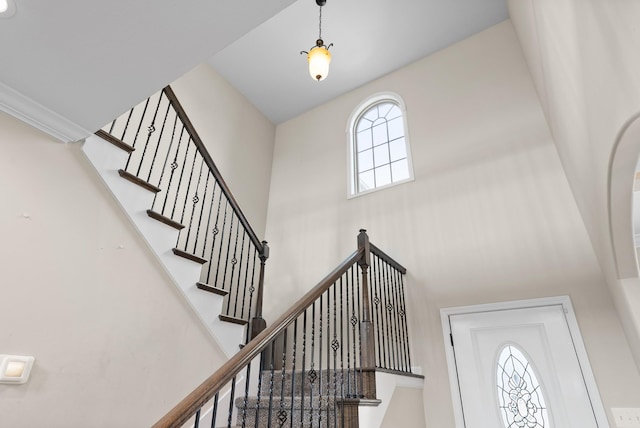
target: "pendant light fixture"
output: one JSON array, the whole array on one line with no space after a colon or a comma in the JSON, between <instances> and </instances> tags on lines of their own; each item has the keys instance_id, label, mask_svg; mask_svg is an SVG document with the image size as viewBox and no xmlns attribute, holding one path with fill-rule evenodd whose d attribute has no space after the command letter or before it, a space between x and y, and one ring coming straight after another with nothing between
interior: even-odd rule
<instances>
[{"instance_id":1,"label":"pendant light fixture","mask_svg":"<svg viewBox=\"0 0 640 428\"><path fill-rule=\"evenodd\" d=\"M315 80L319 81L323 80L327 77L329 70L329 65L331 61L331 54L328 49L334 44L331 44L325 47L322 37L322 7L326 4L326 0L316 0L316 3L319 7L319 36L314 47L311 48L310 51L301 51L301 54L307 54L310 76Z\"/></svg>"}]
</instances>

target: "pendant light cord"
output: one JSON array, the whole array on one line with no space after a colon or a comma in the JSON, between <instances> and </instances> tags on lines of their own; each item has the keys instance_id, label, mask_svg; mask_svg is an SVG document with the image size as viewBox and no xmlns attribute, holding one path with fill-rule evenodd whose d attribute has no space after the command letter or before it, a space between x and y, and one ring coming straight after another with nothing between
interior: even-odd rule
<instances>
[{"instance_id":1,"label":"pendant light cord","mask_svg":"<svg viewBox=\"0 0 640 428\"><path fill-rule=\"evenodd\" d=\"M322 39L322 6L320 6L319 9L319 39Z\"/></svg>"}]
</instances>

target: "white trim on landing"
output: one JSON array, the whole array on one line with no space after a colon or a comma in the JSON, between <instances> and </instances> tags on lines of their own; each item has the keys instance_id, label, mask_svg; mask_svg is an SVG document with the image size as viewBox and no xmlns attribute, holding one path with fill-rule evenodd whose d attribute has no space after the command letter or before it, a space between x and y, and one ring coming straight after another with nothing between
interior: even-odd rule
<instances>
[{"instance_id":1,"label":"white trim on landing","mask_svg":"<svg viewBox=\"0 0 640 428\"><path fill-rule=\"evenodd\" d=\"M63 142L67 143L82 140L92 133L66 118L4 84L0 81L0 110L22 121Z\"/></svg>"}]
</instances>

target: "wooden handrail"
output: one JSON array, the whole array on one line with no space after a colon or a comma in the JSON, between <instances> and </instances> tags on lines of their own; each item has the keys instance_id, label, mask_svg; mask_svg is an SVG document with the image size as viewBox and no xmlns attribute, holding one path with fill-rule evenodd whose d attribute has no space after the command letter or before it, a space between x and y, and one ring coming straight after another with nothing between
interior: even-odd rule
<instances>
[{"instance_id":1,"label":"wooden handrail","mask_svg":"<svg viewBox=\"0 0 640 428\"><path fill-rule=\"evenodd\" d=\"M162 90L167 97L190 136L211 172L218 182L220 188L227 198L233 210L237 216L240 222L244 227L255 247L258 249L259 253L263 253L263 246L240 207L218 169L205 146L176 96L171 87L169 85Z\"/></svg>"},{"instance_id":2,"label":"wooden handrail","mask_svg":"<svg viewBox=\"0 0 640 428\"><path fill-rule=\"evenodd\" d=\"M185 423L208 401L240 372L270 344L333 284L346 272L364 256L364 248L359 248L298 301L293 307L275 321L272 326L263 331L234 356L229 360L155 424L152 428L175 428L180 427Z\"/></svg>"},{"instance_id":3,"label":"wooden handrail","mask_svg":"<svg viewBox=\"0 0 640 428\"><path fill-rule=\"evenodd\" d=\"M370 248L371 252L398 270L402 275L406 274L406 268L401 265L396 261L380 249L374 245L375 244L370 243Z\"/></svg>"}]
</instances>

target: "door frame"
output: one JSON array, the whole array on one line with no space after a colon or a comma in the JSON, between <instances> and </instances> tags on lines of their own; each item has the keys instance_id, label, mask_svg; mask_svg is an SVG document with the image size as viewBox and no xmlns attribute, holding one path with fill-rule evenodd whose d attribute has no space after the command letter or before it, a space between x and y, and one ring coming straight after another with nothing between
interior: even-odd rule
<instances>
[{"instance_id":1,"label":"door frame","mask_svg":"<svg viewBox=\"0 0 640 428\"><path fill-rule=\"evenodd\" d=\"M560 296L503 302L446 308L440 309L445 349L453 405L455 424L456 428L465 428L460 390L458 380L458 375L453 348L451 344L451 333L450 316L455 315L479 313L515 309L533 308L537 307L561 305L563 308L578 360L598 426L602 428L609 428L608 419L596 383L571 302L570 296Z\"/></svg>"}]
</instances>

